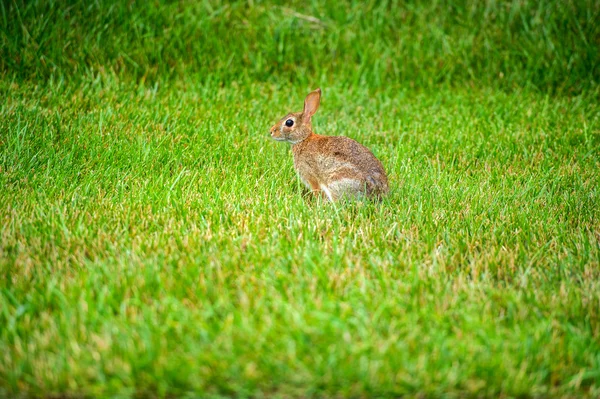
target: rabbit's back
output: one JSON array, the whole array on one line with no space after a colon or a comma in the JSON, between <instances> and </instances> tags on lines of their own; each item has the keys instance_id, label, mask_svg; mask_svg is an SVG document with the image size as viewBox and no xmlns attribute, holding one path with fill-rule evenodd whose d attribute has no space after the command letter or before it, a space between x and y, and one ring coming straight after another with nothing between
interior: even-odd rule
<instances>
[{"instance_id":1,"label":"rabbit's back","mask_svg":"<svg viewBox=\"0 0 600 399\"><path fill-rule=\"evenodd\" d=\"M368 148L349 138L341 136L322 136L314 134L308 139L293 146L294 165L301 178L310 189L323 191L331 199L336 199L347 196L354 197L365 195L370 197L384 195L388 190L387 176L380 161L376 158Z\"/></svg>"}]
</instances>

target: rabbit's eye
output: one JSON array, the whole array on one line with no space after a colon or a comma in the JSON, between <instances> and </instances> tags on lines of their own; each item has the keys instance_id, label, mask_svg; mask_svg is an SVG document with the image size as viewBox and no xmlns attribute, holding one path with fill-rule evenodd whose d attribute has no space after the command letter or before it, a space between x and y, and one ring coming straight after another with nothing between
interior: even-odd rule
<instances>
[{"instance_id":1,"label":"rabbit's eye","mask_svg":"<svg viewBox=\"0 0 600 399\"><path fill-rule=\"evenodd\" d=\"M287 119L289 120L286 120L285 124L288 128L289 127L293 126L294 122L292 119Z\"/></svg>"}]
</instances>

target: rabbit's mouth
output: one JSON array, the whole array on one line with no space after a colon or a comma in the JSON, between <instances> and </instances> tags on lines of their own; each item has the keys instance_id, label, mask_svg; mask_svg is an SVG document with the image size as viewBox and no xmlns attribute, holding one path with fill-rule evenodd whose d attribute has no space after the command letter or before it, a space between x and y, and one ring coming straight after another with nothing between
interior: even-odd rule
<instances>
[{"instance_id":1,"label":"rabbit's mouth","mask_svg":"<svg viewBox=\"0 0 600 399\"><path fill-rule=\"evenodd\" d=\"M273 140L278 141L287 141L287 139L283 134L283 132L278 129L277 126L273 126L270 130L270 135Z\"/></svg>"}]
</instances>

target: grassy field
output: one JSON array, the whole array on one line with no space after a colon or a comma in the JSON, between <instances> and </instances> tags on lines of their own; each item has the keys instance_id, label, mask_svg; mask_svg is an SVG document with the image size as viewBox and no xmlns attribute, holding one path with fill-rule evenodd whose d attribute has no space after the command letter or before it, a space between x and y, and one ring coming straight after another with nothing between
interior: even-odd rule
<instances>
[{"instance_id":1,"label":"grassy field","mask_svg":"<svg viewBox=\"0 0 600 399\"><path fill-rule=\"evenodd\" d=\"M14 0L0 3L0 397L339 397L599 397L600 387L600 7L597 1L543 2L274 2L83 2ZM373 150L389 172L391 193L382 203L331 204L303 196L288 146L269 140L268 128L286 112L301 110L304 95L320 85L324 98L313 122L318 133L353 137Z\"/></svg>"}]
</instances>

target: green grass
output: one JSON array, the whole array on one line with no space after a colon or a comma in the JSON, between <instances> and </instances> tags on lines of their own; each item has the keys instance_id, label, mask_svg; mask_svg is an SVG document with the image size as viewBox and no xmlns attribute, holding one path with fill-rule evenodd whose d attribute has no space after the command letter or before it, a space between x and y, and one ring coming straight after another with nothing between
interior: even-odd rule
<instances>
[{"instance_id":1,"label":"green grass","mask_svg":"<svg viewBox=\"0 0 600 399\"><path fill-rule=\"evenodd\" d=\"M0 397L88 397L598 397L600 393L600 155L599 6L591 1L555 2L435 2L431 5L393 2L337 3L192 2L156 3L152 7L126 2L9 2L0 4L0 225ZM286 112L300 110L304 96L319 85L324 97L314 122L317 133L350 136L371 148L389 172L391 193L382 203L331 204L302 196L288 146L268 140L268 127Z\"/></svg>"}]
</instances>

